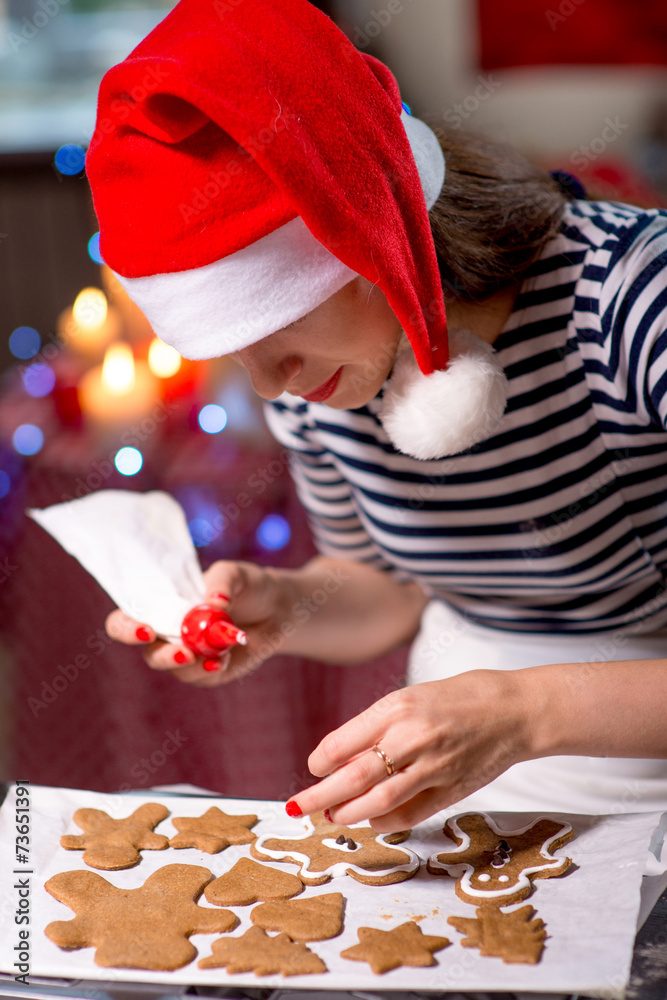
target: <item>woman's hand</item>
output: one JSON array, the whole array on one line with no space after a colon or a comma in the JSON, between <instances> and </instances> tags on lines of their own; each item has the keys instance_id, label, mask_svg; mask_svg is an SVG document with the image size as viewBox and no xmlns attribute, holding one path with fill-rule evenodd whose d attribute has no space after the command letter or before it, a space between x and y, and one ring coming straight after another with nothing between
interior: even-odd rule
<instances>
[{"instance_id":1,"label":"woman's hand","mask_svg":"<svg viewBox=\"0 0 667 1000\"><path fill-rule=\"evenodd\" d=\"M248 645L231 647L217 659L200 659L184 645L169 643L157 638L150 628L130 618L117 608L106 619L106 632L114 639L130 645L143 645L145 661L152 669L166 671L181 681L204 687L216 686L235 680L259 666L267 658L280 650L281 625L288 602L289 584L271 571L251 564L220 561L213 564L205 574L207 595L203 602L227 612L238 626L248 633Z\"/></svg>"},{"instance_id":2,"label":"woman's hand","mask_svg":"<svg viewBox=\"0 0 667 1000\"><path fill-rule=\"evenodd\" d=\"M323 739L309 758L310 771L324 779L294 797L303 814L328 809L332 821L346 825L368 819L378 832L392 832L410 827L486 785L513 764L533 756L528 703L521 676L525 671L498 671L476 670L448 679L419 684L394 691ZM388 778L386 764L372 748L377 744L394 763L397 772Z\"/></svg>"}]
</instances>

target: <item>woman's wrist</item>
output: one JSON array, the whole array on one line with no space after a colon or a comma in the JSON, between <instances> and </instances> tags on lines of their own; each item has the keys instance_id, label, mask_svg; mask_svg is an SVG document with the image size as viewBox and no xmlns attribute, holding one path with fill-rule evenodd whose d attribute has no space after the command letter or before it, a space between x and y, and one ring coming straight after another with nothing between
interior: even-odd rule
<instances>
[{"instance_id":1,"label":"woman's wrist","mask_svg":"<svg viewBox=\"0 0 667 1000\"><path fill-rule=\"evenodd\" d=\"M522 759L527 760L554 755L560 752L563 736L563 721L560 716L560 704L562 684L555 671L550 668L540 667L531 667L509 671L505 675L507 683L516 706L515 715L517 722L517 737Z\"/></svg>"}]
</instances>

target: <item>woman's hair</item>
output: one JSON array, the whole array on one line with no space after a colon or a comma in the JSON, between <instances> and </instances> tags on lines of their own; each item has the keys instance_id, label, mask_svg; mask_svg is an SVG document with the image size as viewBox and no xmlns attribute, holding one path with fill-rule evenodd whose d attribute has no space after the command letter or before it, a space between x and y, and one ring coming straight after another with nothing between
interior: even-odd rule
<instances>
[{"instance_id":1,"label":"woman's hair","mask_svg":"<svg viewBox=\"0 0 667 1000\"><path fill-rule=\"evenodd\" d=\"M479 302L520 280L527 268L539 257L546 242L558 233L563 209L568 197L557 181L518 152L500 142L460 130L448 130L439 125L434 127L446 159L446 177L441 193L429 215L446 300L452 297L469 302Z\"/></svg>"}]
</instances>

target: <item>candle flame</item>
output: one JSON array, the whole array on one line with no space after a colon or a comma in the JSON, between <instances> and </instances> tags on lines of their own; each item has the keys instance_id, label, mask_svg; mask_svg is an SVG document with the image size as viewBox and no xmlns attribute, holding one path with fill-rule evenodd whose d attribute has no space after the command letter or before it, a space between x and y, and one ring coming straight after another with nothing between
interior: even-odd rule
<instances>
[{"instance_id":1,"label":"candle flame","mask_svg":"<svg viewBox=\"0 0 667 1000\"><path fill-rule=\"evenodd\" d=\"M131 347L124 343L114 343L107 349L104 359L101 378L103 383L111 393L118 395L125 394L133 388L135 381L135 364Z\"/></svg>"},{"instance_id":2,"label":"candle flame","mask_svg":"<svg viewBox=\"0 0 667 1000\"><path fill-rule=\"evenodd\" d=\"M177 373L181 366L181 355L172 347L165 343L156 336L150 344L148 355L148 363L151 370L157 377L167 378L172 376Z\"/></svg>"},{"instance_id":3,"label":"candle flame","mask_svg":"<svg viewBox=\"0 0 667 1000\"><path fill-rule=\"evenodd\" d=\"M105 322L107 315L107 298L102 290L92 287L82 289L76 298L72 308L73 319L79 327L85 330L94 330Z\"/></svg>"}]
</instances>

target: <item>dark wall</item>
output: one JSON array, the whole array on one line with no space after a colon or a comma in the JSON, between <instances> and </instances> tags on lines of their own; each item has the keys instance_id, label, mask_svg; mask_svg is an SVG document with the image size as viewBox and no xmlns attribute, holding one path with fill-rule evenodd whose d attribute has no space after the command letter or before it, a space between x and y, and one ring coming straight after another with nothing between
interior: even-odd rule
<instances>
[{"instance_id":1,"label":"dark wall","mask_svg":"<svg viewBox=\"0 0 667 1000\"><path fill-rule=\"evenodd\" d=\"M44 341L54 336L56 319L61 310L70 305L83 286L99 284L99 269L87 254L87 242L97 228L86 177L65 177L56 172L51 154L0 155L0 368L5 369L13 360L8 349L8 337L17 326L26 325L38 330Z\"/></svg>"}]
</instances>

